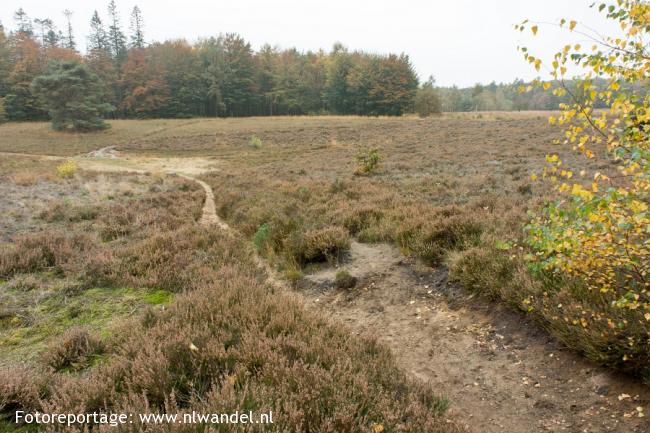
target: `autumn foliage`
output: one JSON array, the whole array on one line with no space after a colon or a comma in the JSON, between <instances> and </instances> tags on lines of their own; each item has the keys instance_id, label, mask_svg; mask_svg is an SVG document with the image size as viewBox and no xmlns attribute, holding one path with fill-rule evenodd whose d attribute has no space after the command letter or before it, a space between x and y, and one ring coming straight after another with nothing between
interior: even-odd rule
<instances>
[{"instance_id":1,"label":"autumn foliage","mask_svg":"<svg viewBox=\"0 0 650 433\"><path fill-rule=\"evenodd\" d=\"M558 198L533 217L529 227L529 243L533 250L528 258L533 270L561 277L570 288L541 293L541 309L550 309L565 289L571 292L550 317L550 321L560 321L598 336L597 358L608 364L649 375L650 345L650 279L650 214L647 209L650 198L650 97L645 89L650 78L650 59L645 41L650 31L650 4L644 1L620 0L615 4L594 6L620 24L622 37L604 37L582 28L576 21L561 20L559 26L590 40L593 45L584 49L581 44L569 44L555 55L549 66L554 81L535 83L559 96L568 95L572 102L560 105L561 115L549 118L549 122L564 128L563 143L588 159L601 160L602 171L576 173L555 154L548 155L542 177L555 187ZM584 68L586 72L578 87L570 88L564 81L571 64ZM526 59L539 70L545 63L522 48ZM538 34L539 26L526 22L517 28ZM594 84L595 79L605 79L607 87L599 90ZM596 110L595 106L603 102L607 110Z\"/></svg>"}]
</instances>

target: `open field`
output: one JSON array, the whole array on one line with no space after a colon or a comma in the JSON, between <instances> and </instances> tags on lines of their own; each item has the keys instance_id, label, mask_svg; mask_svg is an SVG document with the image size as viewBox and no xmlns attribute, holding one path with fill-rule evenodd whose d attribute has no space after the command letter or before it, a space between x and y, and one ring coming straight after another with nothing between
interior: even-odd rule
<instances>
[{"instance_id":1,"label":"open field","mask_svg":"<svg viewBox=\"0 0 650 433\"><path fill-rule=\"evenodd\" d=\"M84 408L137 412L147 407L174 412L246 408L256 411L272 409L279 417L274 431L366 432L431 431L522 432L535 431L644 432L650 428L646 416L650 392L638 379L647 373L647 357L620 366L616 343L603 337L597 321L589 328L564 322L558 304L579 308L594 299L576 299L569 280L535 280L523 262L526 214L551 196L546 185L530 181L549 151L557 151L576 169L592 167L607 174L613 167L598 161L587 162L550 143L560 132L546 123L547 113L453 113L435 118L302 117L131 121L113 121L111 130L85 135L54 133L43 123L0 125L0 184L2 220L0 267L0 408L43 409L42 397L50 409L66 411ZM356 176L357 154L368 147L377 149L381 159L376 173ZM202 220L205 191L192 178L204 181L213 191L217 215L232 229ZM73 158L78 168L73 177L62 179L56 168L64 159L37 157L38 154ZM88 152L114 145L116 155L84 157ZM599 364L625 370L636 378L606 371ZM531 306L531 294L549 293ZM251 136L259 137L262 145L250 146ZM641 336L648 329L631 327ZM609 308L606 299L595 308Z\"/></svg>"}]
</instances>

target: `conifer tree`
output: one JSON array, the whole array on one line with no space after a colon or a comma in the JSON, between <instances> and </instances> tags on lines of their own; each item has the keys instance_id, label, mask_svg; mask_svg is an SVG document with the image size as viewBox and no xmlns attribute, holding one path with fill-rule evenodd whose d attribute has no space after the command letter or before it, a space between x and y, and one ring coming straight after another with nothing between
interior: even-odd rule
<instances>
[{"instance_id":1,"label":"conifer tree","mask_svg":"<svg viewBox=\"0 0 650 433\"><path fill-rule=\"evenodd\" d=\"M32 22L22 7L16 11L14 15L14 19L17 25L17 32L24 35L33 36L33 27Z\"/></svg>"},{"instance_id":2,"label":"conifer tree","mask_svg":"<svg viewBox=\"0 0 650 433\"><path fill-rule=\"evenodd\" d=\"M90 23L90 33L88 37L88 51L92 54L93 51L108 51L109 47L106 32L101 19L97 11L95 10Z\"/></svg>"},{"instance_id":3,"label":"conifer tree","mask_svg":"<svg viewBox=\"0 0 650 433\"><path fill-rule=\"evenodd\" d=\"M145 44L144 37L144 22L141 11L137 5L133 9L131 14L130 27L131 32L130 39L130 47L140 49L144 48Z\"/></svg>"},{"instance_id":4,"label":"conifer tree","mask_svg":"<svg viewBox=\"0 0 650 433\"><path fill-rule=\"evenodd\" d=\"M107 124L103 121L102 116L113 109L109 104L101 102L101 92L99 78L85 65L76 61L55 62L45 74L41 75L34 80L31 86L32 92L44 100L51 118L53 129L59 130L89 131L108 128Z\"/></svg>"},{"instance_id":5,"label":"conifer tree","mask_svg":"<svg viewBox=\"0 0 650 433\"><path fill-rule=\"evenodd\" d=\"M113 59L120 65L126 57L126 38L121 29L119 17L116 6L115 1L111 0L108 6L108 11L109 23L107 37Z\"/></svg>"},{"instance_id":6,"label":"conifer tree","mask_svg":"<svg viewBox=\"0 0 650 433\"><path fill-rule=\"evenodd\" d=\"M73 31L71 21L72 11L67 9L62 12L66 16L67 27L67 31L64 39L63 37L60 39L64 40L64 47L71 50L76 51L76 43L74 39Z\"/></svg>"}]
</instances>

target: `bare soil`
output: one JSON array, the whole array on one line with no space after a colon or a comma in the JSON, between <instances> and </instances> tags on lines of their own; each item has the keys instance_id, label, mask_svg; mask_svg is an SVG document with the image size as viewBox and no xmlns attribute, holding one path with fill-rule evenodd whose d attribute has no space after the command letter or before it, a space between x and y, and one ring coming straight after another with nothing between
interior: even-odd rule
<instances>
[{"instance_id":1,"label":"bare soil","mask_svg":"<svg viewBox=\"0 0 650 433\"><path fill-rule=\"evenodd\" d=\"M650 432L650 423L637 408L645 408L650 402L650 393L646 387L628 378L605 371L559 346L544 331L521 316L497 305L476 300L448 281L446 269L440 268L432 271L406 259L394 248L385 244L361 244L353 241L349 260L337 268L323 269L306 276L309 286L303 293L307 304L345 323L355 332L373 335L392 349L404 369L421 380L432 383L435 388L451 399L451 411L467 424L469 429L478 433L499 432ZM342 268L360 280L357 287L350 290L334 289L334 276Z\"/></svg>"}]
</instances>

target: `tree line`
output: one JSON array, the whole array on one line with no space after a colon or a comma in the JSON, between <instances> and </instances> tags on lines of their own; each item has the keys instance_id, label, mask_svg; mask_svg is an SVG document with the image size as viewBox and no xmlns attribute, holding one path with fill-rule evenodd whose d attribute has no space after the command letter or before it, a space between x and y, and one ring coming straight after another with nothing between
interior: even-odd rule
<instances>
[{"instance_id":1,"label":"tree line","mask_svg":"<svg viewBox=\"0 0 650 433\"><path fill-rule=\"evenodd\" d=\"M328 53L322 50L302 52L295 49L281 49L267 44L255 51L245 39L236 34L225 34L200 40L192 44L183 39L158 42L146 40L143 14L137 6L132 10L128 30L124 29L115 1L111 0L104 17L96 10L89 21L90 29L85 53L80 53L70 20L72 12L65 10L63 16L67 19L63 30L59 30L51 18L31 19L22 8L14 14L15 28L7 33L0 23L0 117L13 121L42 120L52 117L47 101L38 91L44 82L42 78L55 79L49 81L50 91L62 74L86 74L70 64L81 64L91 75L80 80L92 84L92 92L98 92L98 101L109 106L106 115L113 118L280 115L318 114L399 115L412 110L418 89L418 79L407 54L376 54L350 50L338 43Z\"/></svg>"},{"instance_id":2,"label":"tree line","mask_svg":"<svg viewBox=\"0 0 650 433\"><path fill-rule=\"evenodd\" d=\"M577 102L573 99L577 97L578 101L585 100L588 96L585 92L581 81L568 79L563 83L571 90L571 94L546 92L543 87L538 86L520 79L516 79L511 83L498 83L493 82L487 85L476 84L475 86L466 88L450 87L439 87L435 88L441 111L450 112L491 111L557 110L561 104L571 104ZM599 78L593 79L594 88L599 91L605 90L608 82ZM602 98L597 98L594 108L606 108L607 104ZM645 94L646 90L639 86L635 86L635 91ZM628 88L635 85L627 84Z\"/></svg>"},{"instance_id":3,"label":"tree line","mask_svg":"<svg viewBox=\"0 0 650 433\"><path fill-rule=\"evenodd\" d=\"M568 96L548 94L533 86L532 91L521 93L521 88L530 87L520 79L508 84L477 85L469 88L437 87L432 78L420 85L408 56L404 54L377 54L350 50L337 43L329 52L323 50L302 52L294 48L282 49L267 44L256 50L238 34L223 34L190 43L185 40L147 41L142 11L135 5L125 30L115 0L110 0L104 17L96 10L90 18L85 53L80 51L71 23L72 11L64 10L65 23L61 31L50 18L30 18L21 7L14 15L15 27L7 33L0 22L0 120L18 121L56 119L62 125L98 123L100 117L133 118L325 114L392 115L415 112L423 116L447 111L526 110L557 109L560 103L569 103ZM81 114L92 113L92 119L74 119ZM61 113L62 106L68 113Z\"/></svg>"}]
</instances>

